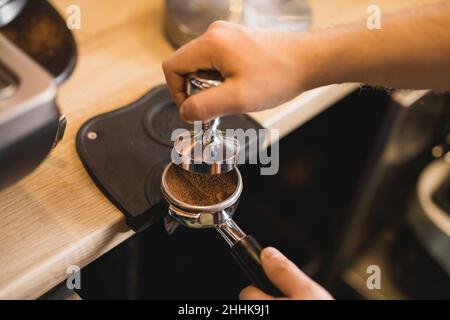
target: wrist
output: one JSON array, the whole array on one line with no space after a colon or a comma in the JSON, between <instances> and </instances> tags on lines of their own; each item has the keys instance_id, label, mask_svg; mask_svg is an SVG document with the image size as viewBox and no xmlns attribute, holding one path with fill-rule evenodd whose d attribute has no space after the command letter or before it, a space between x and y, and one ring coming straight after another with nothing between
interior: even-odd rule
<instances>
[{"instance_id":1,"label":"wrist","mask_svg":"<svg viewBox=\"0 0 450 320\"><path fill-rule=\"evenodd\" d=\"M301 82L305 90L309 90L315 88L333 84L347 82L358 81L353 73L357 71L358 67L358 55L353 55L358 50L352 47L354 42L353 37L349 32L340 28L333 29L303 33L299 35L299 54L297 60L301 60L299 64L300 68L297 71L301 78Z\"/></svg>"}]
</instances>

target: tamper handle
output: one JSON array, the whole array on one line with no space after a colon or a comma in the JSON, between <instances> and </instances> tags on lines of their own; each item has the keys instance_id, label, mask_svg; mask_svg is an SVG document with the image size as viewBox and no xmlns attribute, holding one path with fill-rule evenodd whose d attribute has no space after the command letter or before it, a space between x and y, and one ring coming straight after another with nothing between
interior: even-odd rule
<instances>
[{"instance_id":1,"label":"tamper handle","mask_svg":"<svg viewBox=\"0 0 450 320\"><path fill-rule=\"evenodd\" d=\"M235 243L231 248L231 253L241 268L252 282L260 289L267 293L277 297L282 296L280 292L271 282L267 277L263 269L260 256L262 249L261 245L250 235L247 235Z\"/></svg>"},{"instance_id":2,"label":"tamper handle","mask_svg":"<svg viewBox=\"0 0 450 320\"><path fill-rule=\"evenodd\" d=\"M189 96L193 95L207 89L218 86L223 83L224 79L218 71L214 70L199 70L199 71L191 73L186 76L186 94ZM206 121L202 123L202 129L205 133L209 128L213 131L217 130L220 123L220 118L216 118L210 121Z\"/></svg>"}]
</instances>

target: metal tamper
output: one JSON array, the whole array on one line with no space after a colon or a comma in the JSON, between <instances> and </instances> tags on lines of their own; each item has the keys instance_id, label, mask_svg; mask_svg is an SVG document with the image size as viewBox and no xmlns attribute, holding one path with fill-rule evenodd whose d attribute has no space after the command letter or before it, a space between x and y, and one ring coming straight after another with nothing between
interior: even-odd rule
<instances>
[{"instance_id":1,"label":"metal tamper","mask_svg":"<svg viewBox=\"0 0 450 320\"><path fill-rule=\"evenodd\" d=\"M178 165L184 169L192 172L210 174L218 174L228 172L235 168L238 160L239 148L239 141L233 137L227 137L218 127L220 123L220 117L213 120L201 123L201 128L197 128L193 131L180 135L174 144L174 149L181 161ZM187 75L186 80L186 94L190 96L219 85L223 82L222 76L216 71L211 71L199 71Z\"/></svg>"}]
</instances>

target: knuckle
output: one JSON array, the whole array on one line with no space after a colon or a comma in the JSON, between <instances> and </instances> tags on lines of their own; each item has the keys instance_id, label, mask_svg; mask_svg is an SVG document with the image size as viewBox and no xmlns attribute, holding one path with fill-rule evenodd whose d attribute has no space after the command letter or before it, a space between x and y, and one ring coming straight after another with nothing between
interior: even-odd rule
<instances>
[{"instance_id":1,"label":"knuckle","mask_svg":"<svg viewBox=\"0 0 450 320\"><path fill-rule=\"evenodd\" d=\"M207 31L204 38L207 43L215 45L220 43L223 38L224 34L223 30L217 28Z\"/></svg>"},{"instance_id":2,"label":"knuckle","mask_svg":"<svg viewBox=\"0 0 450 320\"><path fill-rule=\"evenodd\" d=\"M235 26L231 23L222 21L216 21L211 24L207 30L202 36L203 40L213 45L220 46L225 46L230 43L234 43L237 38L244 38L248 37L248 33L245 28L239 26Z\"/></svg>"},{"instance_id":3,"label":"knuckle","mask_svg":"<svg viewBox=\"0 0 450 320\"><path fill-rule=\"evenodd\" d=\"M226 28L214 28L214 29L207 31L204 36L204 39L208 44L213 46L219 49L228 47L232 42L233 40L233 35L234 31L230 29Z\"/></svg>"},{"instance_id":4,"label":"knuckle","mask_svg":"<svg viewBox=\"0 0 450 320\"><path fill-rule=\"evenodd\" d=\"M208 30L210 30L218 28L224 28L228 26L228 23L222 20L219 20L215 21L209 25Z\"/></svg>"}]
</instances>

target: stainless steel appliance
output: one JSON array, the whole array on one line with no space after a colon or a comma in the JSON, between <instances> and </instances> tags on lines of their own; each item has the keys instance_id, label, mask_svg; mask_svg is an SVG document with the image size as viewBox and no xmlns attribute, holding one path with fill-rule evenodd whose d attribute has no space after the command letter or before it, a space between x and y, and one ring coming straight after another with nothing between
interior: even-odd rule
<instances>
[{"instance_id":1,"label":"stainless steel appliance","mask_svg":"<svg viewBox=\"0 0 450 320\"><path fill-rule=\"evenodd\" d=\"M311 14L306 0L193 0L166 0L165 30L168 37L173 44L178 47L199 36L205 31L211 23L217 20L223 20L254 27L269 28L273 30L288 31L304 31L309 28L311 21Z\"/></svg>"}]
</instances>

